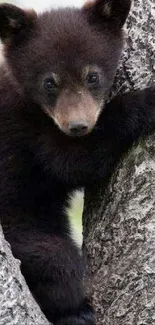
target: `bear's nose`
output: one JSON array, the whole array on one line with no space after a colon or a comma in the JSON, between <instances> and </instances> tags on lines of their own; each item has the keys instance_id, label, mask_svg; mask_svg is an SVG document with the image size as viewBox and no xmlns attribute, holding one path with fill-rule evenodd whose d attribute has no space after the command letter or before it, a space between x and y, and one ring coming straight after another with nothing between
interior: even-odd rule
<instances>
[{"instance_id":1,"label":"bear's nose","mask_svg":"<svg viewBox=\"0 0 155 325\"><path fill-rule=\"evenodd\" d=\"M70 135L75 136L80 136L86 134L88 131L88 122L75 121L71 121L69 124L68 128L69 128Z\"/></svg>"}]
</instances>

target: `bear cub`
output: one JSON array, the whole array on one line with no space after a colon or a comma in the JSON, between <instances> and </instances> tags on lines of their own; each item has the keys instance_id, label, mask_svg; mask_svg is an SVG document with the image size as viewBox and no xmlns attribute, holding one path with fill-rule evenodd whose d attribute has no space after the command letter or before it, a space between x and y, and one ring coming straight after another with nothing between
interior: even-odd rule
<instances>
[{"instance_id":1,"label":"bear cub","mask_svg":"<svg viewBox=\"0 0 155 325\"><path fill-rule=\"evenodd\" d=\"M95 323L91 304L85 293L83 282L84 265L77 247L71 238L69 223L65 211L69 194L74 190L83 187L91 186L101 180L107 182L120 158L140 136L145 136L155 129L155 88L150 88L117 96L107 104L108 93L111 87L122 49L124 36L123 29L131 4L131 0L96 0L87 4L80 9L60 9L38 14L33 11L23 10L13 5L5 4L0 4L0 37L4 47L4 61L0 68L0 209L1 221L5 236L11 245L14 256L21 260L21 270L33 295L48 319L55 325L91 325Z\"/></svg>"}]
</instances>

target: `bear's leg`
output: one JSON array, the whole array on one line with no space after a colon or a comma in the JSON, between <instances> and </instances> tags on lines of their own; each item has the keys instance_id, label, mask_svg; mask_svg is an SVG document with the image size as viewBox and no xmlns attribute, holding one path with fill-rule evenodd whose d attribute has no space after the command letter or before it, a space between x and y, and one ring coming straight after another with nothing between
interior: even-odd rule
<instances>
[{"instance_id":1,"label":"bear's leg","mask_svg":"<svg viewBox=\"0 0 155 325\"><path fill-rule=\"evenodd\" d=\"M83 273L84 269L82 260L78 250L69 235L63 235L48 234L35 228L31 227L24 229L22 224L22 230L18 225L18 228L11 231L6 237L11 244L13 253L15 257L21 260L21 269L29 287L38 303L48 319L50 321L57 325L90 325L94 324L93 317L93 310L89 303L85 297L83 287Z\"/></svg>"}]
</instances>

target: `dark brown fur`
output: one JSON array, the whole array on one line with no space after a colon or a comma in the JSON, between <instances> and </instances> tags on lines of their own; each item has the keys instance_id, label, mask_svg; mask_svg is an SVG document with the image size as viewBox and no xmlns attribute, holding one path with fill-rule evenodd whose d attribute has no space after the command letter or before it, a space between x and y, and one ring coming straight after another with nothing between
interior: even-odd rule
<instances>
[{"instance_id":1,"label":"dark brown fur","mask_svg":"<svg viewBox=\"0 0 155 325\"><path fill-rule=\"evenodd\" d=\"M109 28L106 24L102 26L95 24L90 25L88 20L89 16L85 7L83 10L73 9L65 9L57 11L47 12L41 15L39 15L37 19L33 13L27 17L27 12L25 19L29 20L31 29L28 32L26 28L28 41L24 39L25 26L19 33L15 32L15 39L8 42L8 35L7 38L7 48L5 48L5 54L8 59L8 64L12 71L15 78L20 84L24 92L36 102L41 105L44 110L48 112L49 116L59 119L58 125L64 132L69 133L68 124L72 117L76 122L77 116L77 109L80 120L88 123L88 132L93 128L104 103L115 72L123 43L123 31L119 28L114 32L113 28ZM49 99L40 86L44 79L54 73L58 76L59 82L58 92L54 94L51 103L51 95ZM85 80L85 71L98 71L100 78L100 85L94 89L88 89ZM65 123L62 117L65 113ZM14 42L20 45L15 47ZM65 107L62 106L65 100ZM74 106L70 103L74 101ZM58 98L58 101L54 100Z\"/></svg>"}]
</instances>

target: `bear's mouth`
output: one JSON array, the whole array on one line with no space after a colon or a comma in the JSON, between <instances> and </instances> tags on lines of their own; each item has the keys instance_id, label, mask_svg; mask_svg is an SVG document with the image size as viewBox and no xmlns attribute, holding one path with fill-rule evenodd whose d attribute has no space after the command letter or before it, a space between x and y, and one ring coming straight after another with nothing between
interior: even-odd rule
<instances>
[{"instance_id":1,"label":"bear's mouth","mask_svg":"<svg viewBox=\"0 0 155 325\"><path fill-rule=\"evenodd\" d=\"M88 104L82 105L84 103L78 103L78 105L73 106L69 105L65 105L65 108L62 104L60 105L57 104L55 108L53 110L50 106L46 106L43 108L45 113L50 117L61 131L67 135L73 137L79 137L88 135L94 128L103 109L104 105L104 101L103 99L98 102L92 101L91 106L89 101L86 103Z\"/></svg>"}]
</instances>

